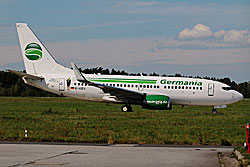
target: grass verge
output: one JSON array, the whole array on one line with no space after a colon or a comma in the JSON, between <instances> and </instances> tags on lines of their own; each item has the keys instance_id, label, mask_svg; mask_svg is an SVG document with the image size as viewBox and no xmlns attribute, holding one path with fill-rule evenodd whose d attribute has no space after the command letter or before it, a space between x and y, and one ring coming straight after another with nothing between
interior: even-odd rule
<instances>
[{"instance_id":1,"label":"grass verge","mask_svg":"<svg viewBox=\"0 0 250 167\"><path fill-rule=\"evenodd\" d=\"M177 144L200 145L241 145L245 140L245 132L244 125L250 121L250 100L244 100L228 106L228 108L218 110L217 114L211 114L211 107L189 106L182 108L179 106L174 106L172 111L152 110L145 110L138 106L133 106L134 112L124 113L120 111L121 105L111 103L108 107L105 103L96 103L67 98L54 98L0 97L0 140L5 141L26 141L69 142L100 143L122 144L124 143L147 144ZM24 129L28 128L28 138L24 138Z\"/></svg>"}]
</instances>

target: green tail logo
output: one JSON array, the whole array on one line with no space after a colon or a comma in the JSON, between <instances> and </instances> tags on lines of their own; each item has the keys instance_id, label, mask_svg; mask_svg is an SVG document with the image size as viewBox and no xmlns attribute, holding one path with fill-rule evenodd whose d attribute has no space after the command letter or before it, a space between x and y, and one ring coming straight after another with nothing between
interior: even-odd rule
<instances>
[{"instance_id":1,"label":"green tail logo","mask_svg":"<svg viewBox=\"0 0 250 167\"><path fill-rule=\"evenodd\" d=\"M31 43L27 45L25 49L25 56L30 60L40 60L42 57L42 48L36 43Z\"/></svg>"}]
</instances>

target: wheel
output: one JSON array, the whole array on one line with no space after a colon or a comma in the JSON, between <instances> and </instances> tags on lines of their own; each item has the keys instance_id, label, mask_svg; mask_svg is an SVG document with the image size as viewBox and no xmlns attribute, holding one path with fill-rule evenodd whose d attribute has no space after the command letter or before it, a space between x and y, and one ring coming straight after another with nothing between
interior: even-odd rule
<instances>
[{"instance_id":1,"label":"wheel","mask_svg":"<svg viewBox=\"0 0 250 167\"><path fill-rule=\"evenodd\" d=\"M123 112L127 112L128 111L128 107L125 105L121 107L121 111Z\"/></svg>"},{"instance_id":2,"label":"wheel","mask_svg":"<svg viewBox=\"0 0 250 167\"><path fill-rule=\"evenodd\" d=\"M217 110L214 108L213 107L212 113L217 113Z\"/></svg>"},{"instance_id":3,"label":"wheel","mask_svg":"<svg viewBox=\"0 0 250 167\"><path fill-rule=\"evenodd\" d=\"M132 107L129 105L124 105L121 107L121 111L124 112L131 112L132 111Z\"/></svg>"}]
</instances>

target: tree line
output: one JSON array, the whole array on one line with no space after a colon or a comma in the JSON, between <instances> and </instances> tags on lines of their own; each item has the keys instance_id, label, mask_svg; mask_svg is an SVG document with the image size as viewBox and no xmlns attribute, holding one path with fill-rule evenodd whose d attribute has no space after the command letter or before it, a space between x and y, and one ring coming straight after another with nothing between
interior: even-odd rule
<instances>
[{"instance_id":1,"label":"tree line","mask_svg":"<svg viewBox=\"0 0 250 167\"><path fill-rule=\"evenodd\" d=\"M22 96L43 97L53 97L57 96L57 95L44 91L34 87L28 85L23 82L22 78L16 75L9 72L1 71L0 72L0 96ZM87 74L120 75L141 76L141 75L146 76L162 76L183 77L202 78L198 76L193 77L191 76L184 76L180 74L170 75L162 74L164 75L162 75L155 73L148 74L144 73L129 73L125 71L118 70L112 69L112 70L101 68L103 67L95 67L97 68L78 69L82 72ZM223 78L207 77L203 77L203 79L207 79L221 82L226 84L232 87L233 89L238 91L242 93L245 98L250 98L250 82L246 82L238 83L238 84L230 79L231 78Z\"/></svg>"}]
</instances>

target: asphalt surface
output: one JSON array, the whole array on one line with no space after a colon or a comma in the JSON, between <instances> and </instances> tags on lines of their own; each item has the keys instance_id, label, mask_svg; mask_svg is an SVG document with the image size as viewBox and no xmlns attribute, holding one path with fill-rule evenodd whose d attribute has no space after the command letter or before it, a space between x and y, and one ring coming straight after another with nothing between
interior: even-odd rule
<instances>
[{"instance_id":1,"label":"asphalt surface","mask_svg":"<svg viewBox=\"0 0 250 167\"><path fill-rule=\"evenodd\" d=\"M0 143L0 167L6 167L23 166L27 167L34 166L38 167L53 166L59 166L66 167L70 166L89 167L99 166L104 167L132 167L130 166L142 167L155 166L159 167L163 166L180 167L220 167L218 156L218 152L225 154L229 154L233 151L233 147L217 147L195 146L180 146L158 145L102 145L80 144L61 144L56 143L52 144L32 143L19 144L15 143Z\"/></svg>"}]
</instances>

